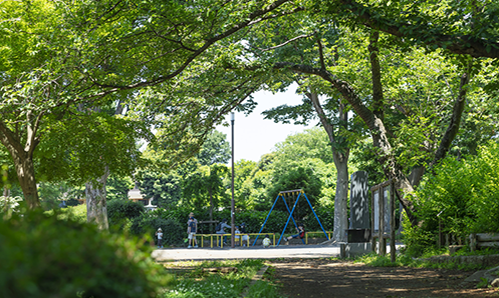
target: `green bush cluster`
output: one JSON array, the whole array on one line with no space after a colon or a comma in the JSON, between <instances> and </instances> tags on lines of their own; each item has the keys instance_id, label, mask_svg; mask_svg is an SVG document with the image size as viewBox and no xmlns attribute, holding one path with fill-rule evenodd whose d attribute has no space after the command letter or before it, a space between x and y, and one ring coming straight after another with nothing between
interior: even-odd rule
<instances>
[{"instance_id":1,"label":"green bush cluster","mask_svg":"<svg viewBox=\"0 0 499 298\"><path fill-rule=\"evenodd\" d=\"M135 235L141 236L142 235L154 235L158 228L161 228L163 233L163 245L179 245L183 243L183 239L187 236L186 234L187 228L182 225L176 221L172 219L167 219L148 213L142 213L140 216L134 219L130 228L130 232Z\"/></svg>"},{"instance_id":2,"label":"green bush cluster","mask_svg":"<svg viewBox=\"0 0 499 298\"><path fill-rule=\"evenodd\" d=\"M416 191L417 201L417 215L422 225L413 228L409 224L405 224L405 239L409 250L420 251L424 247L435 246L440 226L443 233L450 234L455 238L466 239L470 233L484 233L488 232L495 233L499 232L499 181L499 143L491 142L481 148L476 156L465 156L462 160L457 160L453 157L446 158L435 168L433 174L428 176Z\"/></svg>"},{"instance_id":3,"label":"green bush cluster","mask_svg":"<svg viewBox=\"0 0 499 298\"><path fill-rule=\"evenodd\" d=\"M115 212L108 205L109 220L111 224L127 218L130 220L130 232L134 235L148 235L152 237L157 229L161 227L163 232L163 241L164 245L182 245L183 241L186 237L188 214L193 211L198 221L206 221L210 219L208 209L194 210L188 207L180 207L173 209L164 209L160 208L146 213L142 211L139 216L134 216L138 213L124 212ZM247 210L245 211L236 212L235 219L235 224L239 225L244 222L246 225L248 233L258 233L266 219L268 215L269 211L253 211ZM268 218L262 233L281 233L288 218L288 213L274 209L272 213ZM316 212L326 230L332 229L333 211L328 208L318 208ZM296 217L297 223L302 222L305 226L307 231L320 231L320 227L313 213L311 211L299 221ZM231 221L230 212L228 209L213 212L213 219L219 221L227 219L229 226ZM214 233L215 225L212 225L212 230L208 224L199 224L197 233L204 234ZM291 219L287 228L286 233L297 233ZM132 214L136 214L132 217L126 217ZM129 206L120 204L119 206Z\"/></svg>"},{"instance_id":4,"label":"green bush cluster","mask_svg":"<svg viewBox=\"0 0 499 298\"><path fill-rule=\"evenodd\" d=\"M121 235L100 231L93 225L83 224L70 220L60 220L55 216L39 213L29 213L22 216L15 215L9 221L0 221L0 297L10 298L25 297L103 297L156 297L159 290L168 284L170 277L161 266L154 263L150 256L150 250L140 245L135 241L126 239Z\"/></svg>"},{"instance_id":5,"label":"green bush cluster","mask_svg":"<svg viewBox=\"0 0 499 298\"><path fill-rule=\"evenodd\" d=\"M139 217L145 210L144 205L140 203L127 200L122 200L116 199L108 202L107 206L107 210L109 226L118 230L122 230L127 221Z\"/></svg>"}]
</instances>

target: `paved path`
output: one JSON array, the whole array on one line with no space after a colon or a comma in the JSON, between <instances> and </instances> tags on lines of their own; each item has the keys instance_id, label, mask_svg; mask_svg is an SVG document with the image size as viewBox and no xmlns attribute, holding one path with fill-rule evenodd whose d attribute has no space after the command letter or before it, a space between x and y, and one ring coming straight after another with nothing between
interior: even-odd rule
<instances>
[{"instance_id":1,"label":"paved path","mask_svg":"<svg viewBox=\"0 0 499 298\"><path fill-rule=\"evenodd\" d=\"M239 248L196 248L158 249L154 251L152 255L157 261L177 260L205 260L228 259L244 259L251 258L255 259L290 258L311 258L338 257L340 253L340 249L338 245L329 246L323 245L281 245L277 247L272 247L265 249L261 247Z\"/></svg>"}]
</instances>

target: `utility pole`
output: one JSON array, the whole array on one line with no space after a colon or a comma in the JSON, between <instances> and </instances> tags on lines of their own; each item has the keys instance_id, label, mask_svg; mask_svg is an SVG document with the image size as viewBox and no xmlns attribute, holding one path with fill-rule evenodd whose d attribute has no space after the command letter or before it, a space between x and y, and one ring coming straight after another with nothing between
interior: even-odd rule
<instances>
[{"instance_id":1,"label":"utility pole","mask_svg":"<svg viewBox=\"0 0 499 298\"><path fill-rule=\"evenodd\" d=\"M235 248L235 213L234 192L234 128L235 116L234 112L231 112L231 116L232 138L232 161L231 190L232 194L231 205L231 248Z\"/></svg>"}]
</instances>

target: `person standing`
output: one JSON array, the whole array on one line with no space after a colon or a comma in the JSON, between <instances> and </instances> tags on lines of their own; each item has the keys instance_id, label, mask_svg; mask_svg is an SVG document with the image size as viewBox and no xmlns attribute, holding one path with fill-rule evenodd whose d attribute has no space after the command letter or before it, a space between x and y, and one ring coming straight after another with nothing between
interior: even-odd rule
<instances>
[{"instance_id":1,"label":"person standing","mask_svg":"<svg viewBox=\"0 0 499 298\"><path fill-rule=\"evenodd\" d=\"M163 229L159 228L158 229L155 234L155 235L157 239L157 247L159 248L163 248L162 242L163 232L162 234L162 230Z\"/></svg>"},{"instance_id":2,"label":"person standing","mask_svg":"<svg viewBox=\"0 0 499 298\"><path fill-rule=\"evenodd\" d=\"M197 221L194 217L194 213L192 211L189 215L189 218L187 224L188 224L188 228L187 230L189 242L188 244L188 248L192 248L192 245L190 244L194 244L195 249L196 248L198 247L197 242L197 238L196 240L195 234L197 230Z\"/></svg>"},{"instance_id":3,"label":"person standing","mask_svg":"<svg viewBox=\"0 0 499 298\"><path fill-rule=\"evenodd\" d=\"M247 232L245 223L243 221L240 226L240 231L243 235L242 237L243 247L246 247L246 241L249 247L249 235L246 234Z\"/></svg>"},{"instance_id":4,"label":"person standing","mask_svg":"<svg viewBox=\"0 0 499 298\"><path fill-rule=\"evenodd\" d=\"M240 237L239 233L240 235L239 227L237 226L235 226L235 244L237 247L240 243Z\"/></svg>"}]
</instances>

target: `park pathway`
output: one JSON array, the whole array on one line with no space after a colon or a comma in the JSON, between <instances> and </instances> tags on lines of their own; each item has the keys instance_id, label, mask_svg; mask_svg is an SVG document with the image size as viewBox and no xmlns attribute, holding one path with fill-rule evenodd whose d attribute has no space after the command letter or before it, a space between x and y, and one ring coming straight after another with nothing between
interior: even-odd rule
<instances>
[{"instance_id":1,"label":"park pathway","mask_svg":"<svg viewBox=\"0 0 499 298\"><path fill-rule=\"evenodd\" d=\"M339 245L282 245L265 249L261 247L252 247L222 248L192 248L158 249L153 252L152 257L157 261L166 261L170 260L174 261L189 260L207 260L230 259L246 259L250 258L255 259L297 258L317 258L338 257L340 252Z\"/></svg>"}]
</instances>

